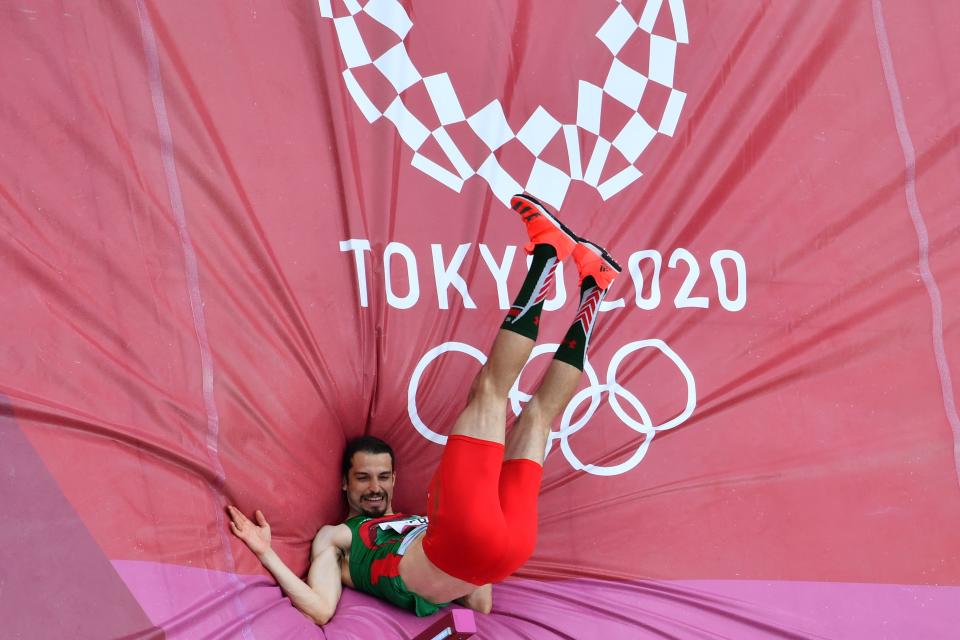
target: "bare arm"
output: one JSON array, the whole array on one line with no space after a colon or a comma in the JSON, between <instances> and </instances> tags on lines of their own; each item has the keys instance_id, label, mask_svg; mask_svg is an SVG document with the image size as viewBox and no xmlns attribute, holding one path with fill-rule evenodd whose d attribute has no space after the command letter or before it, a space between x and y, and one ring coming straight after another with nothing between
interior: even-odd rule
<instances>
[{"instance_id":1,"label":"bare arm","mask_svg":"<svg viewBox=\"0 0 960 640\"><path fill-rule=\"evenodd\" d=\"M474 591L456 600L457 604L484 614L489 614L492 609L492 584L487 584L478 588Z\"/></svg>"},{"instance_id":2,"label":"bare arm","mask_svg":"<svg viewBox=\"0 0 960 640\"><path fill-rule=\"evenodd\" d=\"M255 514L258 524L254 524L232 505L227 508L231 519L230 527L233 533L243 540L264 566L274 577L295 607L317 624L326 624L334 614L341 595L338 549L333 544L333 534L338 527L323 527L314 540L311 566L308 575L309 584L298 577L270 547L270 527L262 513L258 510Z\"/></svg>"},{"instance_id":3,"label":"bare arm","mask_svg":"<svg viewBox=\"0 0 960 640\"><path fill-rule=\"evenodd\" d=\"M350 535L350 530L343 524L335 526L327 525L321 528L314 539L311 552L311 565L308 572L307 581L311 589L316 593L324 595L323 607L321 611L321 619L313 618L318 624L324 624L333 616L342 593L342 589L340 563L343 553L338 543L343 544L345 535Z\"/></svg>"}]
</instances>

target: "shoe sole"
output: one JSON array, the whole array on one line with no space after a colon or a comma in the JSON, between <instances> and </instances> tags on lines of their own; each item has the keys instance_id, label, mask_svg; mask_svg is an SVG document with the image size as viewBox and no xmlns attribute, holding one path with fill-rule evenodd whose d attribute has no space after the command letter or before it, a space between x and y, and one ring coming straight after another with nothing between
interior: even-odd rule
<instances>
[{"instance_id":1,"label":"shoe sole","mask_svg":"<svg viewBox=\"0 0 960 640\"><path fill-rule=\"evenodd\" d=\"M622 268L603 247L591 241L584 239L580 239L580 244L582 244L598 256L618 274L622 272Z\"/></svg>"},{"instance_id":2,"label":"shoe sole","mask_svg":"<svg viewBox=\"0 0 960 640\"><path fill-rule=\"evenodd\" d=\"M571 240L575 245L581 241L581 238L574 233L559 220L556 216L549 212L545 206L535 198L526 194L519 194L512 197L526 202L535 208L542 215ZM521 217L527 215L514 208Z\"/></svg>"}]
</instances>

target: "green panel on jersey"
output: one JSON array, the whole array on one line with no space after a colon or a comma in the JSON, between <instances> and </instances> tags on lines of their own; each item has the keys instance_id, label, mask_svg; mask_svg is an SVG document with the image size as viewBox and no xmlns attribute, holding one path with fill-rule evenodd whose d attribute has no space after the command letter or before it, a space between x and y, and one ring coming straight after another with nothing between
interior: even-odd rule
<instances>
[{"instance_id":1,"label":"green panel on jersey","mask_svg":"<svg viewBox=\"0 0 960 640\"><path fill-rule=\"evenodd\" d=\"M406 536L416 527L427 523L424 517L395 514L379 518L370 518L359 514L345 521L353 534L350 552L349 567L351 578L356 589L383 599L403 608L414 611L418 616L431 615L449 603L435 604L410 591L399 576L399 564L402 556L398 551Z\"/></svg>"}]
</instances>

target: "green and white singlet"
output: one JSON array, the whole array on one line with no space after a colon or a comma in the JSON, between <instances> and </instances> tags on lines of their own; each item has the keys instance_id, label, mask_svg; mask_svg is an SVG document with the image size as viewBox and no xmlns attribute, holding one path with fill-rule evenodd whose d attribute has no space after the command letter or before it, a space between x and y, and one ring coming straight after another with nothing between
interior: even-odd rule
<instances>
[{"instance_id":1,"label":"green and white singlet","mask_svg":"<svg viewBox=\"0 0 960 640\"><path fill-rule=\"evenodd\" d=\"M344 521L351 530L352 538L349 560L349 569L354 588L388 601L403 608L414 611L418 616L431 615L449 603L434 604L408 590L399 575L399 563L409 544L426 529L427 519L423 517L395 514L378 518L370 518L359 514Z\"/></svg>"}]
</instances>

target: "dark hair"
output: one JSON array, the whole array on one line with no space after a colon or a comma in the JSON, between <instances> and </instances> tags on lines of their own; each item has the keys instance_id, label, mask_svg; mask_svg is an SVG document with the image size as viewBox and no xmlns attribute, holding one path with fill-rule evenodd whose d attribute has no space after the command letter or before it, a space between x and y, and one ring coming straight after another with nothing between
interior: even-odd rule
<instances>
[{"instance_id":1,"label":"dark hair","mask_svg":"<svg viewBox=\"0 0 960 640\"><path fill-rule=\"evenodd\" d=\"M381 454L385 453L390 455L391 463L392 468L394 465L394 454L392 448L384 441L373 436L365 435L348 441L342 459L342 477L346 478L352 465L352 459L355 453L360 452L375 454Z\"/></svg>"}]
</instances>

